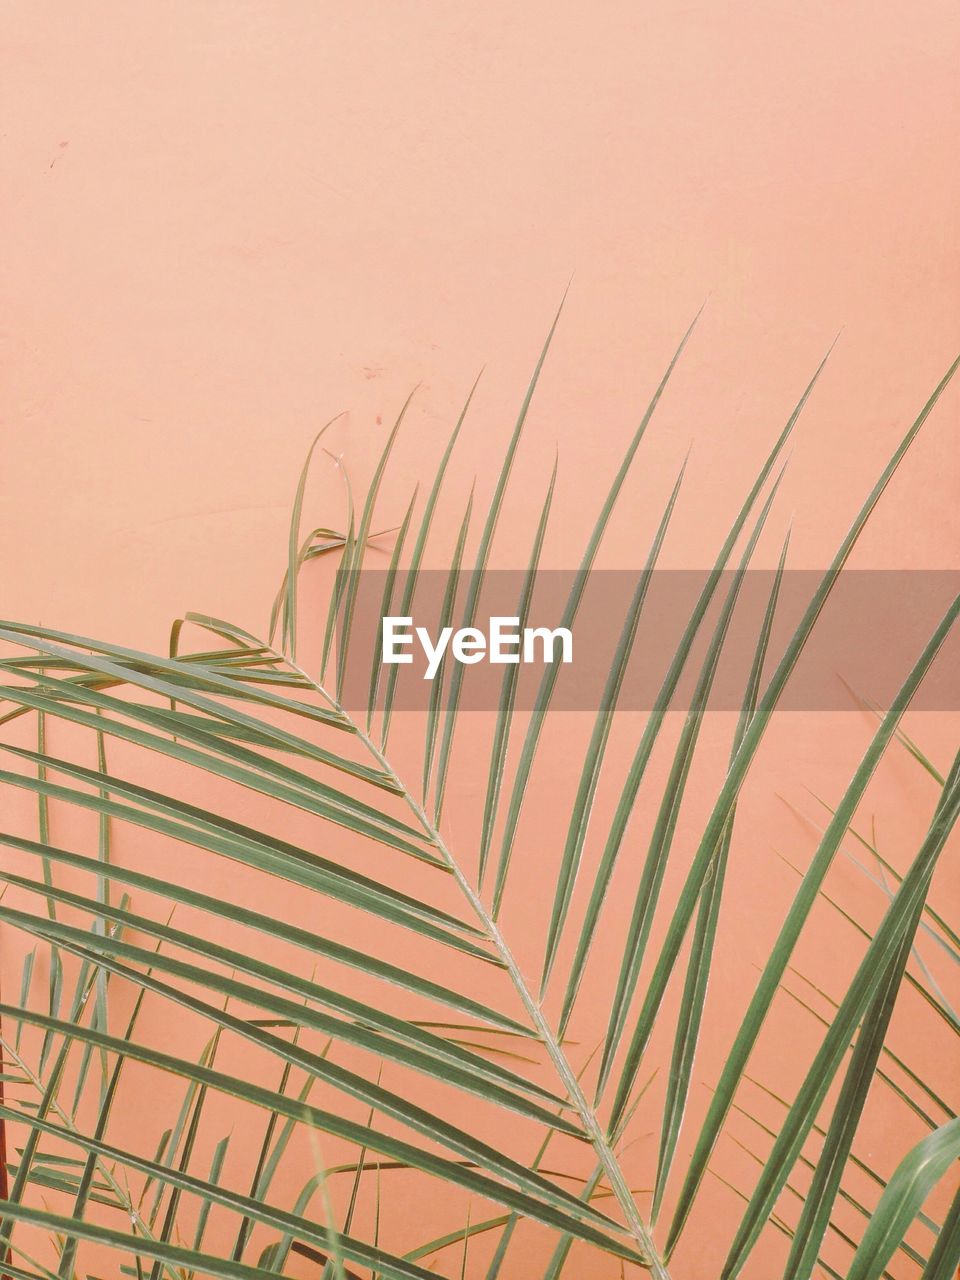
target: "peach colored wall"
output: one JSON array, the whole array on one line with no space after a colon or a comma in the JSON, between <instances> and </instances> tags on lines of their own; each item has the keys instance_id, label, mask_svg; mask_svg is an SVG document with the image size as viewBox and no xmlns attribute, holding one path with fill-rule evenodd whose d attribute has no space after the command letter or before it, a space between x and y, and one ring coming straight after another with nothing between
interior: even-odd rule
<instances>
[{"instance_id":1,"label":"peach colored wall","mask_svg":"<svg viewBox=\"0 0 960 1280\"><path fill-rule=\"evenodd\" d=\"M432 450L481 363L488 367L471 470L498 445L565 281L576 280L532 427L541 450L522 464L538 475L558 438L567 495L600 474L627 431L682 328L709 293L701 329L650 445L654 461L670 465L695 440L692 480L711 484L718 512L688 532L693 545L713 546L732 483L741 480L835 332L844 327L834 362L797 442L787 502L798 499L797 562L814 562L835 537L903 423L955 353L960 327L958 130L960 17L949 0L874 4L397 3L101 2L6 5L3 104L3 439L0 519L4 612L153 642L173 612L192 605L255 619L275 578L296 471L312 430L335 411L350 410L338 442L362 475L378 442L372 420L392 413L414 382L425 382L405 453L410 477ZM879 520L863 551L884 564L960 557L954 397L898 479L897 509ZM823 476L826 450L843 462ZM340 498L334 477L320 497Z\"/></svg>"},{"instance_id":2,"label":"peach colored wall","mask_svg":"<svg viewBox=\"0 0 960 1280\"><path fill-rule=\"evenodd\" d=\"M954 3L600 3L343 3L194 0L37 4L11 2L3 15L2 231L3 423L0 438L0 614L160 648L172 616L193 607L261 629L284 561L287 515L301 459L317 426L347 409L332 439L361 485L405 394L422 382L382 503L389 523L430 465L480 365L487 365L471 429L453 465L448 522L476 472L483 495L552 313L571 273L574 282L521 454L508 529L528 529L525 489L540 491L559 443L558 509L567 513L548 550L557 565L576 556L603 485L681 331L708 294L702 322L652 429L605 551L605 563L633 565L655 501L694 441L688 490L666 561L701 566L712 554L757 463L837 330L843 334L797 437L768 561L793 510L793 564L822 565L905 427L960 345L959 13ZM861 543L857 564L960 566L958 394L954 387L916 445ZM733 925L753 946L728 964L745 982L788 898L791 882L771 876L772 848L805 858L811 831L784 816L773 782L755 790L750 855L734 883L759 895ZM869 730L856 716L806 725L778 721L770 749L798 804L805 785L842 788ZM902 761L883 776L892 840L906 857L931 796ZM336 524L343 510L339 477L321 464L309 492L310 513ZM915 730L941 761L956 738L956 719L926 715ZM701 1280L713 1260L707 1236L689 1243L681 1280ZM553 764L560 782L578 761L557 749ZM467 815L476 801L466 788L455 797ZM731 1206L715 1193L717 1221Z\"/></svg>"}]
</instances>

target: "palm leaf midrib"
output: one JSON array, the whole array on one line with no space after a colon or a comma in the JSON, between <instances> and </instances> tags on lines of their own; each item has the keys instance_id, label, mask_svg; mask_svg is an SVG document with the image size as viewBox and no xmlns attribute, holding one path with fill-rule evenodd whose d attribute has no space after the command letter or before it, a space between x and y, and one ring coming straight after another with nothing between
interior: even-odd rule
<instances>
[{"instance_id":1,"label":"palm leaf midrib","mask_svg":"<svg viewBox=\"0 0 960 1280\"><path fill-rule=\"evenodd\" d=\"M654 1244L650 1230L643 1220L606 1133L586 1096L554 1030L525 978L502 931L471 882L436 824L385 754L332 693L287 655L276 654L347 722L377 765L395 785L400 796L449 869L499 957L536 1032L547 1052L570 1101L578 1116L626 1220L629 1231L641 1252L647 1257L651 1276L656 1280L670 1280L669 1273Z\"/></svg>"}]
</instances>

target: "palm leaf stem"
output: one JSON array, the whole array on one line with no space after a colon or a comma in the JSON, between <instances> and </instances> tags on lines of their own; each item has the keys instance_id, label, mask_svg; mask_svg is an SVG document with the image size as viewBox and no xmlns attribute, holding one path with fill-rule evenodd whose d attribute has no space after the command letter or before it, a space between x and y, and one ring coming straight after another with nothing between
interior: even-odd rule
<instances>
[{"instance_id":1,"label":"palm leaf stem","mask_svg":"<svg viewBox=\"0 0 960 1280\"><path fill-rule=\"evenodd\" d=\"M632 1194L599 1118L587 1098L557 1036L522 973L518 963L500 929L426 810L361 725L353 721L326 689L291 661L290 666L349 721L352 728L379 768L387 776L450 870L457 884L497 952L529 1018L542 1042L586 1134L596 1153L612 1191L623 1213L629 1230L641 1252L646 1256L652 1280L670 1280L669 1272L654 1244L649 1230L639 1213Z\"/></svg>"}]
</instances>

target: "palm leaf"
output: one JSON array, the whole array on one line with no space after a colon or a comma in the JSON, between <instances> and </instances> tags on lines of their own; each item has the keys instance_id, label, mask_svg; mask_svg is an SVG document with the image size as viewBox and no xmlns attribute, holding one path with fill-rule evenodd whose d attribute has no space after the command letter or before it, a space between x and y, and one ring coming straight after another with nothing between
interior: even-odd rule
<instances>
[{"instance_id":1,"label":"palm leaf","mask_svg":"<svg viewBox=\"0 0 960 1280\"><path fill-rule=\"evenodd\" d=\"M716 937L720 907L733 832L735 809L729 820L716 855L713 873L701 899L678 1017L662 1126L655 1192L651 1213L657 1219L674 1156L687 1100ZM755 712L762 674L782 582L789 542L789 536L785 541L771 590L746 686L732 749L734 756L750 719Z\"/></svg>"},{"instance_id":2,"label":"palm leaf","mask_svg":"<svg viewBox=\"0 0 960 1280\"><path fill-rule=\"evenodd\" d=\"M856 1028L875 1000L874 1020L885 1035L885 1021L889 1016L888 1004L898 988L932 874L950 832L960 816L960 759L958 755L925 839L885 917L878 928L783 1125L734 1240L724 1268L724 1280L736 1276L799 1151ZM828 1134L826 1148L829 1154L846 1140L847 1113L863 1103L858 1073L872 1075L879 1049L870 1028L862 1052L855 1053L849 1077L850 1089L841 1091L835 1126ZM819 1212L818 1199L827 1200L831 1166L827 1160L812 1197L811 1219ZM799 1248L805 1248L805 1235Z\"/></svg>"},{"instance_id":3,"label":"palm leaf","mask_svg":"<svg viewBox=\"0 0 960 1280\"><path fill-rule=\"evenodd\" d=\"M578 922L556 1022L541 1002L571 927L598 787L611 766L609 743L648 588L679 499L679 482L662 500L663 514L622 624L608 679L566 809L540 969L530 977L503 923L524 801L532 786L558 675L547 665L511 767L517 717L517 673L507 669L487 754L471 752L482 783L477 843L441 823L464 701L464 669L455 664L432 691L421 755L388 750L396 683L362 652L367 706L345 707L346 674L360 648L354 624L362 571L401 410L355 517L351 495L343 536L324 525L301 537L310 456L298 481L276 614L280 648L225 620L194 613L174 624L168 657L29 624L2 623L0 637L19 651L0 665L6 725L37 716L36 750L5 739L0 784L36 798L37 836L0 832L5 856L37 865L36 875L5 863L1 874L17 901L0 903L0 920L54 956L45 1012L35 1007L32 963L25 966L21 1005L0 1004L4 1024L29 1029L4 1055L40 1100L1 1102L0 1117L28 1135L0 1215L0 1237L19 1247L21 1222L57 1241L57 1280L71 1280L83 1247L99 1246L125 1254L132 1275L275 1276L292 1248L321 1264L326 1276L426 1277L416 1259L459 1246L465 1272L470 1241L500 1231L488 1275L498 1275L521 1223L533 1220L557 1235L547 1278L561 1273L574 1243L648 1267L655 1280L669 1280L669 1261L800 933L877 764L960 611L959 600L944 617L891 705L825 832L732 1046L685 1176L665 1249L660 1249L623 1162L642 1060L688 931L696 919L658 1142L654 1218L675 1160L713 957L736 799L781 695L866 520L957 366L952 367L913 424L857 516L762 693L760 685L784 560L761 628L730 759L631 1027L631 1014L713 681L748 563L778 490L774 479L750 531L697 675L693 704L659 798L653 842L630 887L633 910L593 1095L566 1041L595 939L608 920L610 885L661 728L723 577L820 373L812 378L760 469L716 557L638 742ZM791 1238L791 1276L814 1265L837 1198L864 1209L842 1184L870 1084L886 1046L888 1024L933 869L960 805L955 765L921 853L890 892L888 911L761 1168L725 1271L738 1274L768 1222ZM498 1209L437 1235L407 1258L379 1247L381 1171L488 1200ZM520 441L556 326L555 319L516 418L470 567L464 570L470 508L452 554L443 617L477 620ZM117 1089L128 1064L172 1077L186 1093L154 1160L108 1139ZM857 1255L860 1279L884 1267L952 1138L933 1141L886 1188ZM413 499L400 519L381 601L410 611L467 401L438 465L406 566ZM607 528L646 430L691 334L688 329L647 405L593 525L560 620L571 626L580 612ZM342 551L328 608L320 680L297 662L301 571L311 557ZM772 1212L858 1027L860 1031L797 1228ZM213 1101L266 1121L242 1194L225 1184L226 1138L201 1155ZM158 864L148 873L113 855L116 840L181 850L226 872L223 895L204 893ZM267 1193L301 1132L337 1144L337 1164L320 1161L291 1212L267 1204ZM208 1035L200 1060L175 1041L161 1050L146 1043L136 1021L145 997ZM315 911L309 928L268 907L233 901L232 868ZM52 843L50 812L55 805L97 824L96 856ZM528 557L517 613L530 612L555 491L553 470ZM531 1164L484 1137L490 1117L537 1139ZM225 1037L277 1071L249 1080L218 1052ZM542 1167L551 1142L573 1157L588 1149L593 1172L570 1191L565 1160ZM239 1226L225 1257L208 1227L212 1205L233 1213ZM954 1210L926 1267L938 1279L957 1233ZM373 1171L377 1179L373 1245L362 1239L360 1208ZM158 919L140 897L197 913L201 928ZM126 1035L112 1032L116 989L136 993ZM346 1213L335 1222L330 1170L351 1173ZM71 1215L37 1207L33 1190L71 1197ZM71 1060L81 1064L73 1114L60 1098ZM5 1273L46 1274L22 1252L4 1261ZM244 1261L254 1230L272 1233L257 1265ZM73 1115L97 1088L92 1134ZM154 1201L146 1217L125 1182L129 1174ZM92 733L96 763L77 758L71 744ZM406 1074L428 1082L429 1102L413 1101ZM51 1164L44 1140L71 1152L72 1166ZM125 1232L99 1221L118 1206L129 1216ZM616 1085L609 1117L597 1113L607 1080ZM203 801L174 793L182 780L198 782ZM183 652L190 627L204 634L197 653ZM509 1036L497 1054L485 1047L489 1033ZM495 872L489 903L481 890L488 863ZM315 1195L324 1198L324 1226L309 1209ZM332 689L321 672L336 647ZM492 994L476 996L481 971ZM444 1099L462 1104L455 1123Z\"/></svg>"},{"instance_id":4,"label":"palm leaf","mask_svg":"<svg viewBox=\"0 0 960 1280\"><path fill-rule=\"evenodd\" d=\"M879 1202L858 1249L848 1274L848 1280L876 1280L930 1191L960 1156L960 1119L949 1122L923 1139L904 1158L896 1170ZM956 1199L941 1234L937 1249L932 1253L924 1274L925 1280L947 1280L955 1270L957 1261Z\"/></svg>"}]
</instances>

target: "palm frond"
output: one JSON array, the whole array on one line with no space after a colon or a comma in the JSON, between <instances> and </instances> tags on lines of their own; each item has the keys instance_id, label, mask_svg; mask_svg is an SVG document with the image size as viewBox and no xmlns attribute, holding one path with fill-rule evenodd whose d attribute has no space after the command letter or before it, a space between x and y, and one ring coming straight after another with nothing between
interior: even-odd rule
<instances>
[{"instance_id":1,"label":"palm frond","mask_svg":"<svg viewBox=\"0 0 960 1280\"><path fill-rule=\"evenodd\" d=\"M597 799L617 763L611 745L651 583L668 540L684 473L664 493L645 564L635 577L571 793L553 799L562 835L554 852L537 842L538 873L548 880L544 937L510 936L526 800L537 779L561 674L547 663L523 725L515 667L500 682L489 734L469 741L478 810L475 834L448 814L457 740L465 739L466 674L458 663L439 675L422 716L398 724L396 668L384 673L356 624L360 587L393 446L410 401L397 413L358 511L302 536L310 463L329 425L315 438L296 487L283 579L265 640L224 619L192 613L174 623L166 657L25 622L0 624L13 655L0 661L4 792L29 803L31 827L4 819L0 923L25 941L20 1003L0 1002L4 1084L0 1133L24 1135L0 1207L3 1274L73 1278L87 1249L112 1251L137 1280L275 1277L295 1252L322 1267L322 1276L420 1280L444 1265L497 1280L525 1222L552 1232L544 1280L560 1277L575 1244L665 1280L708 1170L745 1205L722 1275L739 1276L769 1226L788 1240L787 1278L835 1272L827 1240L854 1252L853 1280L880 1275L895 1255L944 1280L957 1250L957 1201L927 1257L903 1237L957 1151L956 1123L938 1087L896 1086L931 1127L886 1183L854 1150L874 1078L893 1081L889 1021L903 986L926 991L945 1034L958 1031L947 1004L907 967L917 933L927 926L948 950L958 935L926 899L931 876L960 815L960 760L941 778L901 722L960 614L956 600L917 656L829 818L723 1063L690 1157L680 1143L717 947L739 795L790 678L869 516L957 368L953 364L882 471L763 684L786 561L785 543L754 646L726 768L688 864L680 866L678 819L686 810L715 682L758 542L776 510L779 461L824 368L821 362L763 460L708 572L629 757L612 813L602 824ZM903 874L882 863L885 911L851 983L830 1011L814 1061L780 1118L748 1192L711 1164L773 1003L884 751L899 738L941 790L925 839ZM475 623L489 583L494 542L557 314L530 380L468 565L472 492L449 557L440 621ZM401 512L379 603L411 612L451 459L476 387L451 432L418 519L415 492ZM562 605L561 626L576 622L638 449L694 330L691 326L672 355L615 472ZM470 1200L456 1224L382 1247L381 1197L398 1177ZM626 906L624 939L596 1063L568 1039L619 896ZM150 1159L116 1124L118 1095L175 1081L178 1102ZM310 559L339 554L317 675L298 659L307 618L299 575ZM658 1106L644 1065L688 936L692 945L670 1034L671 1066ZM516 610L530 616L556 498L556 465L541 489ZM648 797L650 763L685 673L694 692L659 793ZM654 1164L638 1189L624 1159L639 1115L653 1121ZM283 1171L303 1158L298 1143L309 1143L314 1159L290 1210L269 1202ZM174 1033L157 1048L145 1028L145 1008L202 1037L201 1050ZM250 1163L236 1172L246 1146L224 1131L224 1113L256 1118ZM645 856L626 856L641 795L654 820ZM777 1201L784 1190L798 1199L797 1166L811 1179L796 1221ZM883 1192L875 1209L845 1184L852 1169ZM681 1183L662 1244L656 1226L675 1170ZM360 667L366 706L346 706L347 674ZM55 1243L39 1263L29 1251L38 1230ZM832 1083L839 1090L828 1122L818 1117ZM804 1151L810 1133L822 1138L816 1161ZM838 1223L838 1204L855 1214L856 1228ZM673 874L682 882L672 906L665 888ZM63 839L50 813L71 815Z\"/></svg>"}]
</instances>

